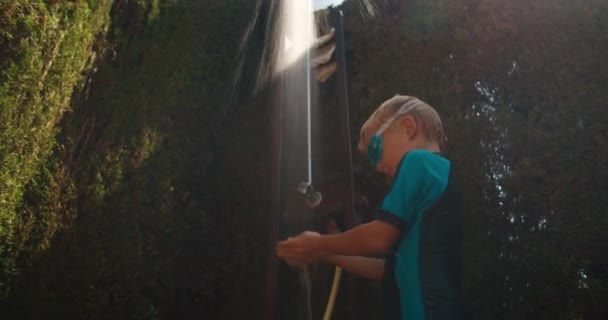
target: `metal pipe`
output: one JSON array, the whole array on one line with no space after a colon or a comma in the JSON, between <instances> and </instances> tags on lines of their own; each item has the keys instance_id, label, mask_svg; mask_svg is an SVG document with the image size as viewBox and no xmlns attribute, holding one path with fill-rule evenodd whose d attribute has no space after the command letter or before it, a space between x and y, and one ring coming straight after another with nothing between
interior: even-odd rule
<instances>
[{"instance_id":1,"label":"metal pipe","mask_svg":"<svg viewBox=\"0 0 608 320\"><path fill-rule=\"evenodd\" d=\"M306 51L306 80L307 99L306 103L307 117L307 144L308 174L308 182L312 187L312 149L311 126L311 99L312 101L311 92L311 58L310 49ZM308 9L312 14L312 0L308 0ZM314 22L313 25L309 25L307 29L313 30ZM311 23L310 20L307 22Z\"/></svg>"},{"instance_id":2,"label":"metal pipe","mask_svg":"<svg viewBox=\"0 0 608 320\"><path fill-rule=\"evenodd\" d=\"M273 320L277 318L277 308L278 270L278 261L275 255L275 246L279 239L279 220L281 209L282 200L281 195L282 169L283 128L284 122L284 109L281 103L282 99L275 86L273 111L274 117L273 122L272 155L270 205L270 213L268 221L268 249L265 298L265 314L264 319L269 320Z\"/></svg>"},{"instance_id":3,"label":"metal pipe","mask_svg":"<svg viewBox=\"0 0 608 320\"><path fill-rule=\"evenodd\" d=\"M337 96L340 109L341 136L342 142L342 156L344 165L346 182L346 189L344 195L344 216L345 228L348 229L355 226L355 199L352 144L350 120L350 100L345 52L343 14L341 10L331 8L329 16L331 24L335 29L335 33L337 70L337 83L338 91ZM349 320L358 319L358 301L357 288L355 280L352 276L348 276L347 286L348 290Z\"/></svg>"}]
</instances>

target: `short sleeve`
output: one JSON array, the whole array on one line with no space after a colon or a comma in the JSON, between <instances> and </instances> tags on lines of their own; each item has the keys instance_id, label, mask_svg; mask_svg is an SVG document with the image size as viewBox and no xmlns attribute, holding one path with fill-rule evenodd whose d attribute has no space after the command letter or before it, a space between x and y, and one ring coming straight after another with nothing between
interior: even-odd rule
<instances>
[{"instance_id":1,"label":"short sleeve","mask_svg":"<svg viewBox=\"0 0 608 320\"><path fill-rule=\"evenodd\" d=\"M416 150L410 152L405 155L400 164L390 190L382 204L377 219L388 223L396 227L402 232L406 231L411 224L415 221L416 216L421 214L426 210L439 198L446 188L450 167L450 161L439 155L425 150Z\"/></svg>"}]
</instances>

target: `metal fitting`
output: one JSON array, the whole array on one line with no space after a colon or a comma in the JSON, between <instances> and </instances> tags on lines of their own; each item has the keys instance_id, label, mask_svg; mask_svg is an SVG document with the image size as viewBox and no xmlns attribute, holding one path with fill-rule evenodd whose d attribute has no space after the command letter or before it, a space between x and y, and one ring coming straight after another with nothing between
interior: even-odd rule
<instances>
[{"instance_id":1,"label":"metal fitting","mask_svg":"<svg viewBox=\"0 0 608 320\"><path fill-rule=\"evenodd\" d=\"M306 182L301 182L298 187L298 192L304 196L305 196L305 201L307 205L308 206L312 208L316 207L321 203L322 199L322 195L320 192L316 192L310 182L304 181Z\"/></svg>"}]
</instances>

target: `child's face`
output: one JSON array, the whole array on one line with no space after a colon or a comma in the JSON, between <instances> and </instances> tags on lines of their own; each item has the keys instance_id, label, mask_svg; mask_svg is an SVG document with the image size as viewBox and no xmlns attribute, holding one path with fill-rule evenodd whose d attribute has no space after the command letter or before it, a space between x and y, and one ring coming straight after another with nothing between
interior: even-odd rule
<instances>
[{"instance_id":1,"label":"child's face","mask_svg":"<svg viewBox=\"0 0 608 320\"><path fill-rule=\"evenodd\" d=\"M378 171L390 177L394 177L398 166L401 160L405 154L414 148L413 139L416 128L416 123L412 117L407 116L399 121L399 125L395 125L391 129L386 131L382 136L383 141L382 152L382 156L378 162L376 168Z\"/></svg>"}]
</instances>

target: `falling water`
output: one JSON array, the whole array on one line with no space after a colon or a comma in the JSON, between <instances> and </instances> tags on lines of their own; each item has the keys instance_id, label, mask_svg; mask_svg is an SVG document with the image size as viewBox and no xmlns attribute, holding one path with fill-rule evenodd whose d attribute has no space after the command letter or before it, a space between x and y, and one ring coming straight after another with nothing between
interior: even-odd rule
<instances>
[{"instance_id":1,"label":"falling water","mask_svg":"<svg viewBox=\"0 0 608 320\"><path fill-rule=\"evenodd\" d=\"M311 121L312 95L310 73L310 51L316 39L315 21L312 4L312 0L305 1L297 0L289 0L280 2L276 27L272 36L270 73L273 79L280 79L283 88L281 94L286 98L284 107L286 116L286 130L290 132L290 126L295 128L304 125L304 133L299 130L293 132L296 136L286 135L296 147L306 146L306 181L312 184L311 135Z\"/></svg>"},{"instance_id":2,"label":"falling water","mask_svg":"<svg viewBox=\"0 0 608 320\"><path fill-rule=\"evenodd\" d=\"M257 0L253 15L240 42L236 62L228 103L223 106L221 111L225 116L236 103L236 98L240 92L240 87L244 65L248 58L248 47L254 39L253 34L261 17L266 17L263 59L258 63L259 67L255 89L256 92L265 87L278 72L293 63L299 53L310 44L310 36L314 34L314 23L313 15L307 14L315 9L308 10L302 7L310 7L312 2L316 5L317 9L324 5L332 3L336 5L342 2L342 0L317 0L311 1L304 0L300 1L286 0ZM289 29L299 32L309 30L310 32L303 34L303 38L289 55L282 57L277 55L282 42L286 39L280 37L280 33L287 34ZM363 18L373 18L379 11L380 4L386 5L386 0L359 0L359 9ZM311 22L298 26L293 21ZM283 1L286 5L282 9L276 10ZM292 12L297 7L306 10L298 12ZM286 20L290 18L295 18L300 20Z\"/></svg>"},{"instance_id":3,"label":"falling water","mask_svg":"<svg viewBox=\"0 0 608 320\"><path fill-rule=\"evenodd\" d=\"M256 92L269 89L273 96L272 102L280 107L283 113L281 178L280 229L280 238L284 238L312 228L312 210L306 206L304 197L297 192L299 185L304 182L313 185L314 172L313 159L316 144L312 134L315 124L318 95L315 79L311 81L311 50L317 39L317 29L313 7L313 0L257 0L253 18L248 26L240 47L231 98L223 113L226 113L234 102L241 76L249 41L262 20L265 18L263 51L256 82ZM300 299L297 306L288 306L296 308L299 319L312 319L311 296L311 278L307 269L299 273L299 285ZM363 10L372 14L375 9L371 4L373 0L362 0ZM298 287L292 288L291 294L298 292Z\"/></svg>"},{"instance_id":4,"label":"falling water","mask_svg":"<svg viewBox=\"0 0 608 320\"><path fill-rule=\"evenodd\" d=\"M267 74L262 76L269 76L274 85L275 103L279 104L284 110L283 128L284 144L283 173L284 177L283 188L283 218L285 230L290 235L300 232L311 227L312 219L312 212L304 206L304 200L301 195L297 193L297 186L303 182L312 184L313 175L312 148L314 144L311 138L313 107L316 100L316 89L312 86L316 83L311 80L310 57L311 49L316 39L316 31L312 0L305 1L299 0L282 0L278 6L276 23L272 33L270 51L270 69L266 70ZM299 319L312 320L311 295L311 283L308 269L299 272L300 284L300 302L298 308Z\"/></svg>"},{"instance_id":5,"label":"falling water","mask_svg":"<svg viewBox=\"0 0 608 320\"><path fill-rule=\"evenodd\" d=\"M313 176L312 156L314 144L312 140L312 128L317 98L316 81L311 81L310 54L317 37L315 19L312 0L258 0L254 10L254 14L246 30L240 45L230 98L223 110L224 115L228 112L236 100L248 49L252 37L261 20L266 18L263 50L256 81L256 92L270 88L275 96L273 103L281 104L284 114L283 142L284 148L283 172L285 189L284 206L289 207L293 201L300 201L303 199L292 199L291 190L295 195L299 183L304 182L312 184ZM290 232L297 232L297 229L307 227L305 222L292 216L287 218ZM286 208L286 212L294 213L300 211Z\"/></svg>"}]
</instances>

